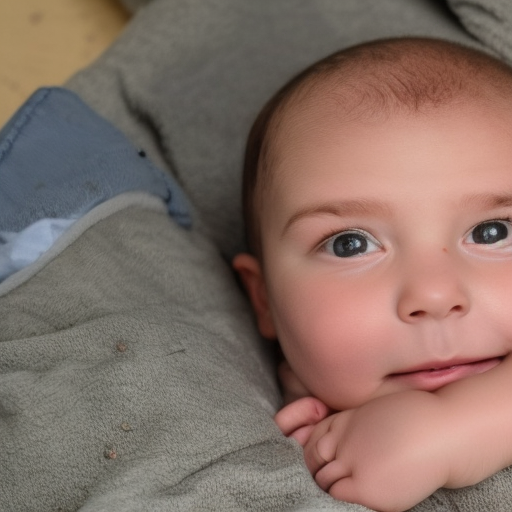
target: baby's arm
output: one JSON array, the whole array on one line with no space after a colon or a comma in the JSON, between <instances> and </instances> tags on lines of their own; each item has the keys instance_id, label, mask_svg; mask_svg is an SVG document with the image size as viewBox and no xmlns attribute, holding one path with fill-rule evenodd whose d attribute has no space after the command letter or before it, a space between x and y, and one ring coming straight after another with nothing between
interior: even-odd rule
<instances>
[{"instance_id":1,"label":"baby's arm","mask_svg":"<svg viewBox=\"0 0 512 512\"><path fill-rule=\"evenodd\" d=\"M480 481L512 463L512 443L507 443L512 427L512 401L508 397L508 391L512 386L512 362L510 357L497 367L488 372L448 385L434 393L411 391L390 395L373 400L359 408L331 415L313 426L315 416L306 407L314 408L322 414L315 399L305 398L284 408L276 417L279 426L286 426L294 438L303 444L306 462L318 484L336 498L363 504L378 510L404 510L416 504L440 487L463 487Z\"/></svg>"}]
</instances>

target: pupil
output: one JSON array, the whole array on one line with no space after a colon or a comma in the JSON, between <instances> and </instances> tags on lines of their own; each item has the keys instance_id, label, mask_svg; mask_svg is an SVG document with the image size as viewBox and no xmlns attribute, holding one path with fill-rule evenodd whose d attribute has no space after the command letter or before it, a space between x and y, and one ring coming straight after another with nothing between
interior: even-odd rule
<instances>
[{"instance_id":1,"label":"pupil","mask_svg":"<svg viewBox=\"0 0 512 512\"><path fill-rule=\"evenodd\" d=\"M482 224L474 228L472 235L474 242L478 244L492 244L504 239L508 237L508 229L506 225L502 223L496 222Z\"/></svg>"},{"instance_id":2,"label":"pupil","mask_svg":"<svg viewBox=\"0 0 512 512\"><path fill-rule=\"evenodd\" d=\"M333 245L333 251L336 256L341 257L349 257L357 255L365 252L367 248L367 241L362 235L354 234L345 234L339 236L334 240Z\"/></svg>"}]
</instances>

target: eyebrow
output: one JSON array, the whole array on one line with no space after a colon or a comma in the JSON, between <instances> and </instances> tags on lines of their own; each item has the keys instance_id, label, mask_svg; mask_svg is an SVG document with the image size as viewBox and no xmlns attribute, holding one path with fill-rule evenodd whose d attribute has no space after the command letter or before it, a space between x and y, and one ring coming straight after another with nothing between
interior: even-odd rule
<instances>
[{"instance_id":1,"label":"eyebrow","mask_svg":"<svg viewBox=\"0 0 512 512\"><path fill-rule=\"evenodd\" d=\"M341 217L353 215L379 216L390 217L392 212L391 207L386 203L378 200L358 199L353 200L316 204L307 206L294 213L287 221L282 231L282 236L295 223L303 218L321 215L331 215ZM476 194L471 194L463 197L460 203L460 207L472 207L477 206L483 209L488 209L504 207L512 207L512 193L499 194L485 193L480 193Z\"/></svg>"},{"instance_id":2,"label":"eyebrow","mask_svg":"<svg viewBox=\"0 0 512 512\"><path fill-rule=\"evenodd\" d=\"M304 207L295 213L289 218L284 227L282 233L283 234L295 223L303 218L321 215L331 215L341 217L353 215L362 215L369 216L374 215L390 217L391 213L391 209L389 205L381 201L364 199L351 199L353 200L315 204Z\"/></svg>"},{"instance_id":3,"label":"eyebrow","mask_svg":"<svg viewBox=\"0 0 512 512\"><path fill-rule=\"evenodd\" d=\"M464 197L460 204L463 207L475 206L475 205L485 209L486 208L512 207L512 194L507 193L499 194L480 193L478 194L472 194Z\"/></svg>"}]
</instances>

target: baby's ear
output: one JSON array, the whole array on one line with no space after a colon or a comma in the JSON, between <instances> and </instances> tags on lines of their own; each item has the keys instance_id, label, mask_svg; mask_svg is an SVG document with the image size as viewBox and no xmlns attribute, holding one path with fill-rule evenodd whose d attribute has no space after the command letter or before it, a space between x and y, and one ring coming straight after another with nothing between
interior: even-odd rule
<instances>
[{"instance_id":1,"label":"baby's ear","mask_svg":"<svg viewBox=\"0 0 512 512\"><path fill-rule=\"evenodd\" d=\"M235 269L244 285L249 297L256 315L259 330L262 336L269 339L276 339L276 332L268 303L267 290L261 266L257 259L253 256L247 253L243 253L236 256L233 260L233 268Z\"/></svg>"}]
</instances>

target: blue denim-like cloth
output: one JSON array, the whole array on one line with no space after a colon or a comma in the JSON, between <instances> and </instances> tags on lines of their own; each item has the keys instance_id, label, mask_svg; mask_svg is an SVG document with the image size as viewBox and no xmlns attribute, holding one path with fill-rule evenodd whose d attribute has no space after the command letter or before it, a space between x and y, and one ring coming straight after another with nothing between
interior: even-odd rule
<instances>
[{"instance_id":1,"label":"blue denim-like cloth","mask_svg":"<svg viewBox=\"0 0 512 512\"><path fill-rule=\"evenodd\" d=\"M18 111L0 132L0 231L19 232L39 220L45 218L73 218L80 217L99 204L122 193L134 191L145 191L160 197L167 203L170 215L182 226L189 227L191 223L186 197L175 180L154 166L142 151L138 150L120 131L86 105L76 94L63 88L43 88L36 91Z\"/></svg>"}]
</instances>

